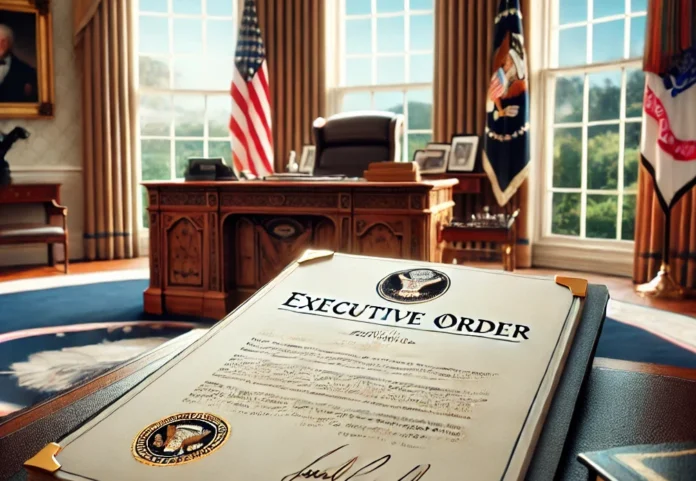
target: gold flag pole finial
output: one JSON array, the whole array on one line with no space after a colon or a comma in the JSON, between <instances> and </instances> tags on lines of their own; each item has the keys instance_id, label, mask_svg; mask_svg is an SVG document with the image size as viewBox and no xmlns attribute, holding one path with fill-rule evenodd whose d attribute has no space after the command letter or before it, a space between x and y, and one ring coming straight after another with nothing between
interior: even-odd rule
<instances>
[{"instance_id":1,"label":"gold flag pole finial","mask_svg":"<svg viewBox=\"0 0 696 481\"><path fill-rule=\"evenodd\" d=\"M637 286L635 290L641 297L650 297L672 299L680 299L684 297L684 289L671 277L669 262L663 262L657 274L651 281Z\"/></svg>"}]
</instances>

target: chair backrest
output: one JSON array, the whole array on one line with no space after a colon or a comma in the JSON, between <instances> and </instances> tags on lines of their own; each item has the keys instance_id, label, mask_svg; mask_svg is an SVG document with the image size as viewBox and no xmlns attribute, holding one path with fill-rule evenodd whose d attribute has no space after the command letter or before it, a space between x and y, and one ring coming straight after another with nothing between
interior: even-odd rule
<instances>
[{"instance_id":1,"label":"chair backrest","mask_svg":"<svg viewBox=\"0 0 696 481\"><path fill-rule=\"evenodd\" d=\"M325 119L320 117L315 120L313 127L316 149L314 175L331 175L340 174L352 177L361 177L371 162L400 161L401 140L403 132L403 116L390 112L366 111L338 114Z\"/></svg>"}]
</instances>

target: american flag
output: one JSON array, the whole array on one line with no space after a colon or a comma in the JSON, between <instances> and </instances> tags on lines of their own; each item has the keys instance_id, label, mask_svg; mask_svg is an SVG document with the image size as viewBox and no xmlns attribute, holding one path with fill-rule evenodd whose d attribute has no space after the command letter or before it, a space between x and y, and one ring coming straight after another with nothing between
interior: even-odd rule
<instances>
[{"instance_id":1,"label":"american flag","mask_svg":"<svg viewBox=\"0 0 696 481\"><path fill-rule=\"evenodd\" d=\"M505 77L502 69L498 69L493 75L491 81L489 89L489 97L491 100L495 100L499 98L504 94L505 90Z\"/></svg>"},{"instance_id":2,"label":"american flag","mask_svg":"<svg viewBox=\"0 0 696 481\"><path fill-rule=\"evenodd\" d=\"M232 137L232 148L235 168L239 171L248 170L256 176L263 176L273 173L273 148L269 85L265 50L257 16L255 0L245 0L243 16L241 21L235 56L235 68L231 87L232 105L232 113L229 125Z\"/></svg>"}]
</instances>

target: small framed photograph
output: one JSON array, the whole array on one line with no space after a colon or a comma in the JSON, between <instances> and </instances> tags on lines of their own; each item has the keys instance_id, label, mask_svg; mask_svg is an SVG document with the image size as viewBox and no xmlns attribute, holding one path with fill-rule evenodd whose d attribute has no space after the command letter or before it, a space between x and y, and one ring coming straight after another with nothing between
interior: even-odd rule
<instances>
[{"instance_id":1,"label":"small framed photograph","mask_svg":"<svg viewBox=\"0 0 696 481\"><path fill-rule=\"evenodd\" d=\"M455 134L452 138L448 170L455 172L470 172L474 171L478 150L479 138L477 135L465 134Z\"/></svg>"},{"instance_id":2,"label":"small framed photograph","mask_svg":"<svg viewBox=\"0 0 696 481\"><path fill-rule=\"evenodd\" d=\"M304 145L303 148L299 166L299 172L302 173L312 174L314 169L315 159L316 147L312 145Z\"/></svg>"},{"instance_id":3,"label":"small framed photograph","mask_svg":"<svg viewBox=\"0 0 696 481\"><path fill-rule=\"evenodd\" d=\"M422 174L444 173L447 169L447 152L441 149L435 150L430 150L427 149L423 150L416 150L414 153L414 159L413 161L419 165L419 169Z\"/></svg>"}]
</instances>

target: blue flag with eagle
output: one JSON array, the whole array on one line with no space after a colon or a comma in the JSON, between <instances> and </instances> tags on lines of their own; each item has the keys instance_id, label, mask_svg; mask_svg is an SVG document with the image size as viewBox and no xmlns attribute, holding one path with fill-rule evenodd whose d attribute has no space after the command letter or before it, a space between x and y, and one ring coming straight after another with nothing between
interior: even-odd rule
<instances>
[{"instance_id":1,"label":"blue flag with eagle","mask_svg":"<svg viewBox=\"0 0 696 481\"><path fill-rule=\"evenodd\" d=\"M530 154L529 131L529 106L527 65L519 0L501 0L495 20L493 50L493 72L487 95L487 118L484 142L484 155L483 166L490 180L496 199L501 206L506 204L518 189L528 173Z\"/></svg>"}]
</instances>

